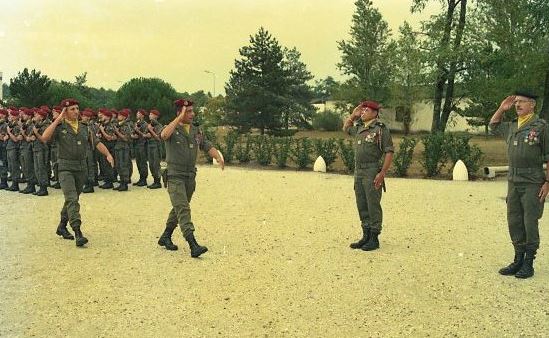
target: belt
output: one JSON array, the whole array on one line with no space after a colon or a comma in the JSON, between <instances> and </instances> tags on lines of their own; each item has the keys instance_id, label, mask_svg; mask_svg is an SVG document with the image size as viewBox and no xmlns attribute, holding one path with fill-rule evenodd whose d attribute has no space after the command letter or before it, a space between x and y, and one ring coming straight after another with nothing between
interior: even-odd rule
<instances>
[{"instance_id":1,"label":"belt","mask_svg":"<svg viewBox=\"0 0 549 338\"><path fill-rule=\"evenodd\" d=\"M372 169L376 168L376 169L380 167L379 163L377 162L371 162L369 163L358 163L356 164L356 168L361 169Z\"/></svg>"},{"instance_id":2,"label":"belt","mask_svg":"<svg viewBox=\"0 0 549 338\"><path fill-rule=\"evenodd\" d=\"M523 168L509 167L509 173L517 175L528 174L536 173L542 171L543 173L543 167L541 164L540 167L534 168Z\"/></svg>"}]
</instances>

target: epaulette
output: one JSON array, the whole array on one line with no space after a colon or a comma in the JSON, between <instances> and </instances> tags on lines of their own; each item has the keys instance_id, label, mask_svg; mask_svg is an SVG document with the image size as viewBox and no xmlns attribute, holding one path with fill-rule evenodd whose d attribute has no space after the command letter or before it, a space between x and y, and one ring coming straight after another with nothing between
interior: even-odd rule
<instances>
[{"instance_id":1,"label":"epaulette","mask_svg":"<svg viewBox=\"0 0 549 338\"><path fill-rule=\"evenodd\" d=\"M376 120L375 125L382 127L386 127L386 126L383 122L379 121L377 121Z\"/></svg>"}]
</instances>

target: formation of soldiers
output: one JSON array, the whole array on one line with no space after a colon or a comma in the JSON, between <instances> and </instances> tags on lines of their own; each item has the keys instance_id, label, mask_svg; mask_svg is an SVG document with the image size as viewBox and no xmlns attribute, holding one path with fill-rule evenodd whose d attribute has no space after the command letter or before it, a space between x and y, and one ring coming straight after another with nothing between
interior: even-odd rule
<instances>
[{"instance_id":1,"label":"formation of soldiers","mask_svg":"<svg viewBox=\"0 0 549 338\"><path fill-rule=\"evenodd\" d=\"M96 111L87 108L80 113L80 122L88 126L89 132L106 146L115 159L115 168L111 167L104 156L96 149L89 146L86 153L87 176L82 193L94 193L94 187L122 191L127 191L133 171L132 158L135 158L140 179L132 185L152 189L161 188L160 164L162 156L162 143L160 132L163 126L158 121L159 111L154 109L149 112L140 108L135 115L135 121L130 118L131 112L129 108L120 110L103 108ZM48 196L48 187L60 189L58 170L58 149L55 141L43 142L42 135L47 127L60 115L62 107L58 106L52 107L42 106L38 108L14 107L0 110L0 189L39 196ZM153 178L153 183L147 186L149 170ZM26 187L22 188L21 183L26 183Z\"/></svg>"}]
</instances>

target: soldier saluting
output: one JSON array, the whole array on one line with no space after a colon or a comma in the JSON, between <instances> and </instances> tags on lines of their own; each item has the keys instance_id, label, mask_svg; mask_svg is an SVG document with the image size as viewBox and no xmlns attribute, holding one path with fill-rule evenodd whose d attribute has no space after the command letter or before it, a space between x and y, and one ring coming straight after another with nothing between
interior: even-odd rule
<instances>
[{"instance_id":1,"label":"soldier saluting","mask_svg":"<svg viewBox=\"0 0 549 338\"><path fill-rule=\"evenodd\" d=\"M47 142L51 139L57 140L58 150L58 160L59 180L64 196L65 201L61 211L61 220L58 226L56 233L66 239L72 239L74 238L66 228L68 222L75 233L76 241L76 246L81 247L89 241L83 235L81 229L82 223L80 213L79 197L87 177L86 149L89 143L99 150L107 159L112 167L114 164L114 160L106 147L100 142L95 137L89 130L87 126L79 122L79 102L73 99L66 99L61 102L63 109L59 116L46 129L42 135L43 142Z\"/></svg>"},{"instance_id":2,"label":"soldier saluting","mask_svg":"<svg viewBox=\"0 0 549 338\"><path fill-rule=\"evenodd\" d=\"M392 162L394 149L389 130L378 118L380 106L376 101L364 101L359 104L344 124L343 131L354 137L355 159L354 186L356 202L363 232L363 237L357 242L351 244L350 248L368 251L379 249L379 242L378 237L382 229L382 214L381 201L382 193L381 189L384 184L384 178ZM359 123L354 126L355 120ZM384 160L381 166L382 157Z\"/></svg>"},{"instance_id":3,"label":"soldier saluting","mask_svg":"<svg viewBox=\"0 0 549 338\"><path fill-rule=\"evenodd\" d=\"M518 278L528 278L534 275L533 263L540 241L539 236L538 221L542 216L545 199L549 191L549 131L547 122L535 115L536 95L527 91L518 91L504 99L500 106L491 119L489 127L494 133L503 135L507 142L509 162L507 204L507 219L509 232L515 253L514 261L498 271L503 275L513 275ZM514 105L518 118L511 122L502 122L504 112L508 111ZM548 164L546 173L543 169L544 162Z\"/></svg>"},{"instance_id":4,"label":"soldier saluting","mask_svg":"<svg viewBox=\"0 0 549 338\"><path fill-rule=\"evenodd\" d=\"M196 258L209 250L205 247L198 244L194 236L194 226L191 220L190 202L196 186L196 162L198 149L206 152L220 163L222 171L224 167L224 161L220 154L205 137L202 131L191 123L194 117L193 104L190 100L180 99L174 102L177 108L176 118L162 129L161 138L165 141L168 178L167 188L172 207L166 222L166 228L157 243L169 250L178 250L177 246L172 243L171 236L178 223L191 250L191 257Z\"/></svg>"}]
</instances>

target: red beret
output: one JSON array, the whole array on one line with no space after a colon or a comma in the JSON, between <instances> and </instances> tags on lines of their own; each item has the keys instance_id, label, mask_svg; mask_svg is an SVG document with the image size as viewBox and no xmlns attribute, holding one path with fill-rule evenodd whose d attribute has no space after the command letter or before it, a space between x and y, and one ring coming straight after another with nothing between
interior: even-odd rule
<instances>
[{"instance_id":1,"label":"red beret","mask_svg":"<svg viewBox=\"0 0 549 338\"><path fill-rule=\"evenodd\" d=\"M153 109L149 112L150 116L151 114L153 115L160 116L160 112L158 110L154 109Z\"/></svg>"},{"instance_id":2,"label":"red beret","mask_svg":"<svg viewBox=\"0 0 549 338\"><path fill-rule=\"evenodd\" d=\"M102 111L99 112L103 115L110 118L111 116L112 118L112 114L110 110L106 110L106 109Z\"/></svg>"},{"instance_id":3,"label":"red beret","mask_svg":"<svg viewBox=\"0 0 549 338\"><path fill-rule=\"evenodd\" d=\"M370 109L378 111L380 108L380 106L378 102L374 101L364 101L362 102L361 102L360 106L366 108L370 108Z\"/></svg>"},{"instance_id":4,"label":"red beret","mask_svg":"<svg viewBox=\"0 0 549 338\"><path fill-rule=\"evenodd\" d=\"M44 105L40 106L40 109L44 110L49 113L51 111L49 107L47 105Z\"/></svg>"},{"instance_id":5,"label":"red beret","mask_svg":"<svg viewBox=\"0 0 549 338\"><path fill-rule=\"evenodd\" d=\"M49 116L48 115L48 111L44 109L40 108L39 108L34 111L34 114L37 114L43 117Z\"/></svg>"},{"instance_id":6,"label":"red beret","mask_svg":"<svg viewBox=\"0 0 549 338\"><path fill-rule=\"evenodd\" d=\"M145 116L148 115L147 111L143 109L139 109L138 108L137 113L139 113Z\"/></svg>"},{"instance_id":7,"label":"red beret","mask_svg":"<svg viewBox=\"0 0 549 338\"><path fill-rule=\"evenodd\" d=\"M26 107L23 111L23 115L24 114L28 116L33 116L35 112L36 109L37 111L37 108L27 109Z\"/></svg>"},{"instance_id":8,"label":"red beret","mask_svg":"<svg viewBox=\"0 0 549 338\"><path fill-rule=\"evenodd\" d=\"M11 110L9 113L9 115L14 116L19 116L19 111L17 110Z\"/></svg>"},{"instance_id":9,"label":"red beret","mask_svg":"<svg viewBox=\"0 0 549 338\"><path fill-rule=\"evenodd\" d=\"M7 115L8 111L7 113L7 110L3 109L0 109L0 115L5 115L3 116Z\"/></svg>"},{"instance_id":10,"label":"red beret","mask_svg":"<svg viewBox=\"0 0 549 338\"><path fill-rule=\"evenodd\" d=\"M124 109L120 111L119 110L118 115L121 115L127 118L129 116L130 112L128 109Z\"/></svg>"},{"instance_id":11,"label":"red beret","mask_svg":"<svg viewBox=\"0 0 549 338\"><path fill-rule=\"evenodd\" d=\"M116 109L112 108L110 111L111 115L119 114L118 113L118 111Z\"/></svg>"},{"instance_id":12,"label":"red beret","mask_svg":"<svg viewBox=\"0 0 549 338\"><path fill-rule=\"evenodd\" d=\"M92 117L94 116L94 112L93 111L89 109L85 109L81 114L83 116Z\"/></svg>"},{"instance_id":13,"label":"red beret","mask_svg":"<svg viewBox=\"0 0 549 338\"><path fill-rule=\"evenodd\" d=\"M60 112L62 109L62 107L60 106L54 106L52 110L52 111L56 111Z\"/></svg>"},{"instance_id":14,"label":"red beret","mask_svg":"<svg viewBox=\"0 0 549 338\"><path fill-rule=\"evenodd\" d=\"M179 99L175 101L174 102L175 106L179 108L184 107L192 106L193 104L193 102L189 100L183 99Z\"/></svg>"},{"instance_id":15,"label":"red beret","mask_svg":"<svg viewBox=\"0 0 549 338\"><path fill-rule=\"evenodd\" d=\"M60 104L61 107L66 108L75 105L79 105L79 102L77 100L70 98L68 99L64 99Z\"/></svg>"}]
</instances>

